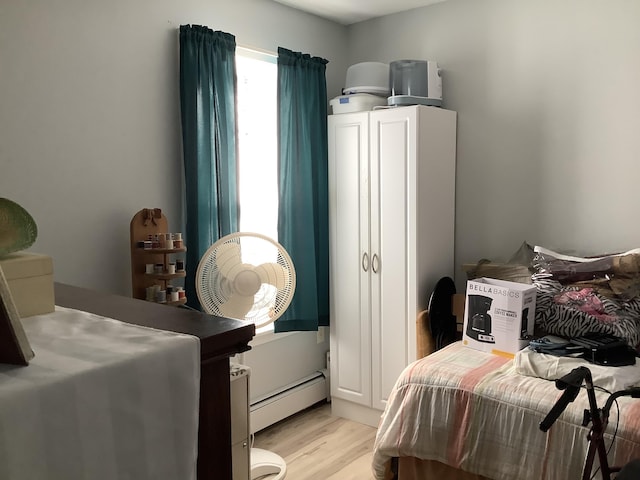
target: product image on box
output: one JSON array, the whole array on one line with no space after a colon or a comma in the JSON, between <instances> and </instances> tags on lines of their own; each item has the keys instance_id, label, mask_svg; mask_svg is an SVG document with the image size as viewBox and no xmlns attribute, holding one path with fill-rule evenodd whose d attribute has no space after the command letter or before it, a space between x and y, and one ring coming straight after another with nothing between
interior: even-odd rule
<instances>
[{"instance_id":1,"label":"product image on box","mask_svg":"<svg viewBox=\"0 0 640 480\"><path fill-rule=\"evenodd\" d=\"M524 338L528 336L528 321L529 307L527 307L523 309L522 313L521 338Z\"/></svg>"},{"instance_id":2,"label":"product image on box","mask_svg":"<svg viewBox=\"0 0 640 480\"><path fill-rule=\"evenodd\" d=\"M469 295L469 312L470 320L467 326L467 335L477 341L489 343L495 343L495 339L491 332L491 317L489 314L492 302L492 298L482 295Z\"/></svg>"}]
</instances>

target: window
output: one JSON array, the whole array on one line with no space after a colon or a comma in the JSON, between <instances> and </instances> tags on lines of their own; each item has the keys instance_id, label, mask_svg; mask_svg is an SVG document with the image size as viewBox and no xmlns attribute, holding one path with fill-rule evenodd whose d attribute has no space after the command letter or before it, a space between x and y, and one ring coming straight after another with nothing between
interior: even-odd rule
<instances>
[{"instance_id":1,"label":"window","mask_svg":"<svg viewBox=\"0 0 640 480\"><path fill-rule=\"evenodd\" d=\"M238 190L240 209L240 231L263 234L277 241L278 196L277 175L277 147L278 143L277 120L277 56L236 47L238 163ZM258 334L273 331L273 323L256 330ZM265 258L263 252L256 252L258 258ZM266 284L261 288L270 288Z\"/></svg>"},{"instance_id":2,"label":"window","mask_svg":"<svg viewBox=\"0 0 640 480\"><path fill-rule=\"evenodd\" d=\"M277 214L278 207L277 172L277 56L238 47L236 52L238 132L238 162L240 217L240 231L260 233L277 241Z\"/></svg>"}]
</instances>

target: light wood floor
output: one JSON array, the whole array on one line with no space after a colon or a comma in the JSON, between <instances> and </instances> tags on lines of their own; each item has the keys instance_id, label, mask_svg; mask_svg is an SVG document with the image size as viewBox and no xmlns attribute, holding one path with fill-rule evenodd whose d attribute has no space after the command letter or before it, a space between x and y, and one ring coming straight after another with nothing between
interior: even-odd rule
<instances>
[{"instance_id":1,"label":"light wood floor","mask_svg":"<svg viewBox=\"0 0 640 480\"><path fill-rule=\"evenodd\" d=\"M270 450L283 457L287 464L286 480L373 480L371 469L372 453L376 430L377 429L341 418L331 416L330 404L322 403L288 418L257 433L254 440L254 447Z\"/></svg>"}]
</instances>

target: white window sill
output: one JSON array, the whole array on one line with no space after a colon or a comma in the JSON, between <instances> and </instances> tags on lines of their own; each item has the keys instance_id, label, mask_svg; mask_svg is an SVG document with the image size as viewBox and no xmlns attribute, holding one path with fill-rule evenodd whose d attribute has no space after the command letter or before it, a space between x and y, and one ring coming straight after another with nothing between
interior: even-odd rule
<instances>
[{"instance_id":1,"label":"white window sill","mask_svg":"<svg viewBox=\"0 0 640 480\"><path fill-rule=\"evenodd\" d=\"M255 347L259 345L264 344L287 337L296 333L297 332L289 332L275 333L273 329L273 324L269 325L256 330L256 334L250 342L249 345Z\"/></svg>"}]
</instances>

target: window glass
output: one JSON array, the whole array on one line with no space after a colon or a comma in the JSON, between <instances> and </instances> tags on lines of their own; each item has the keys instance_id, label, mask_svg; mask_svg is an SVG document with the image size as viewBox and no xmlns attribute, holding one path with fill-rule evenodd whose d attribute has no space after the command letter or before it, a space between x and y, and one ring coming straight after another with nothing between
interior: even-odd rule
<instances>
[{"instance_id":1,"label":"window glass","mask_svg":"<svg viewBox=\"0 0 640 480\"><path fill-rule=\"evenodd\" d=\"M238 132L238 181L240 212L240 231L264 234L277 242L278 193L277 188L277 56L238 47L236 51ZM273 323L258 329L256 333L264 333L273 331ZM254 252L257 258L265 259L263 252ZM246 258L251 263L259 263ZM277 257L269 260L275 262Z\"/></svg>"},{"instance_id":2,"label":"window glass","mask_svg":"<svg viewBox=\"0 0 640 480\"><path fill-rule=\"evenodd\" d=\"M277 241L277 209L278 205L277 182L277 56L237 47L236 59L237 81L239 197L240 207L240 231L261 233Z\"/></svg>"}]
</instances>

